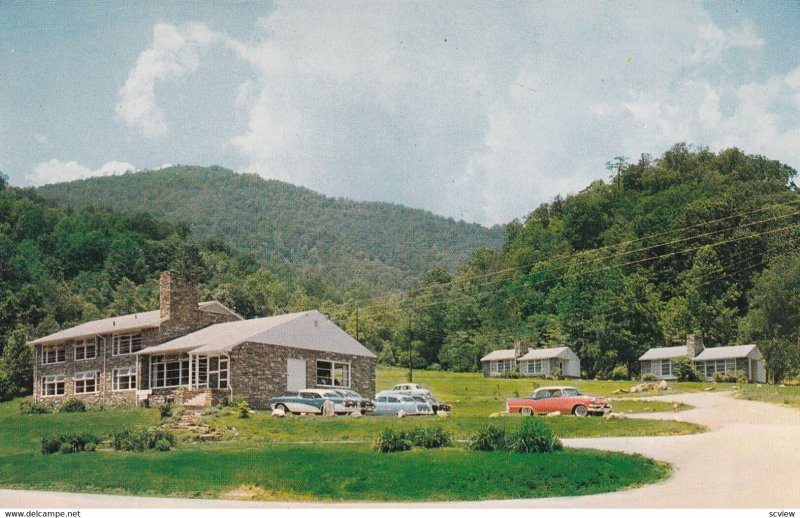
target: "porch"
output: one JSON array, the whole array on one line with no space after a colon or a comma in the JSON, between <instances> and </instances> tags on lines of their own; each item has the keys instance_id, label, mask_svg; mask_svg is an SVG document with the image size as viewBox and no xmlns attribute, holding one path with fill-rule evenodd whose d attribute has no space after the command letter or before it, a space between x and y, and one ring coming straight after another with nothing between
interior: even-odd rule
<instances>
[{"instance_id":1,"label":"porch","mask_svg":"<svg viewBox=\"0 0 800 518\"><path fill-rule=\"evenodd\" d=\"M230 376L230 357L226 354L194 354L190 352L171 354L140 354L138 358L138 370L142 373L140 386L137 392L137 401L154 406L166 403L171 403L193 408L203 408L228 401L232 395L232 388L229 382Z\"/></svg>"}]
</instances>

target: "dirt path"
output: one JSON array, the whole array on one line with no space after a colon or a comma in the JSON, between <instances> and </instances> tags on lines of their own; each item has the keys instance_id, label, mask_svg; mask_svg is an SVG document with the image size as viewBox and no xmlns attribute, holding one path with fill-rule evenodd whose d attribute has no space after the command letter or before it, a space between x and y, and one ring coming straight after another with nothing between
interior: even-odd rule
<instances>
[{"instance_id":1,"label":"dirt path","mask_svg":"<svg viewBox=\"0 0 800 518\"><path fill-rule=\"evenodd\" d=\"M662 396L653 399L688 403L696 408L679 413L647 414L640 417L660 419L680 419L705 425L711 429L708 433L684 436L582 439L569 439L564 441L568 447L592 448L637 453L671 463L674 469L674 475L664 482L621 492L579 497L426 504L422 506L577 508L800 508L800 483L797 476L797 467L800 462L800 411L775 405L733 399L729 393L692 393ZM8 490L0 490L0 508L28 508L197 507L318 507L336 505L347 507L375 507L379 505L398 508L403 504L322 504L176 499Z\"/></svg>"}]
</instances>

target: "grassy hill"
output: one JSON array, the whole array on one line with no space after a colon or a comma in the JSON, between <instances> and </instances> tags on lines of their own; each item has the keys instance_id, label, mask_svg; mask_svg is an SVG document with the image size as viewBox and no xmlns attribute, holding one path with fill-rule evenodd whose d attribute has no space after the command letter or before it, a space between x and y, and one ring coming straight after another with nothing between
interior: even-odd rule
<instances>
[{"instance_id":1,"label":"grassy hill","mask_svg":"<svg viewBox=\"0 0 800 518\"><path fill-rule=\"evenodd\" d=\"M160 219L190 222L194 236L220 238L238 249L270 260L285 261L300 269L320 276L338 290L355 295L375 295L408 288L431 268L440 267L452 271L465 262L476 249L483 247L498 249L504 235L501 228L488 228L438 216L426 211L385 203L368 203L328 197L307 189L249 174L240 174L218 167L179 166L160 170L90 179L41 187L38 191L43 196L74 207L107 206L119 211L146 211Z\"/></svg>"}]
</instances>

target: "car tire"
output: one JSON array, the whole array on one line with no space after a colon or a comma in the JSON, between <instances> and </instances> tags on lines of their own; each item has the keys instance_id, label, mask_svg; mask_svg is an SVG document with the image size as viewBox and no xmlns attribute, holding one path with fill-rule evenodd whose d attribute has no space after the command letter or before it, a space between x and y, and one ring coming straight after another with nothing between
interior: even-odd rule
<instances>
[{"instance_id":1,"label":"car tire","mask_svg":"<svg viewBox=\"0 0 800 518\"><path fill-rule=\"evenodd\" d=\"M588 411L586 407L582 405L577 405L573 410L573 414L578 417L585 417L588 415Z\"/></svg>"},{"instance_id":2,"label":"car tire","mask_svg":"<svg viewBox=\"0 0 800 518\"><path fill-rule=\"evenodd\" d=\"M286 414L293 414L293 412L289 411L288 407L284 404L278 404L277 406L276 404L276 409L281 409Z\"/></svg>"},{"instance_id":3,"label":"car tire","mask_svg":"<svg viewBox=\"0 0 800 518\"><path fill-rule=\"evenodd\" d=\"M524 416L531 416L532 414L533 413L531 408L527 407L523 407L522 409L521 407L520 413Z\"/></svg>"}]
</instances>

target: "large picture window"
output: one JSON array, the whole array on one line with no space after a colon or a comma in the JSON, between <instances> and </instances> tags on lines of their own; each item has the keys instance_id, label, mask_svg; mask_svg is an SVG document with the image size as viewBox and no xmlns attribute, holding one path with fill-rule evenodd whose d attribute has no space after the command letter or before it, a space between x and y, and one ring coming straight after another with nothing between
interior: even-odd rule
<instances>
[{"instance_id":1,"label":"large picture window","mask_svg":"<svg viewBox=\"0 0 800 518\"><path fill-rule=\"evenodd\" d=\"M167 355L153 356L151 360L151 388L162 388L184 386L189 385L189 358L187 354L181 355Z\"/></svg>"},{"instance_id":2,"label":"large picture window","mask_svg":"<svg viewBox=\"0 0 800 518\"><path fill-rule=\"evenodd\" d=\"M42 378L42 383L41 392L42 396L57 396L65 394L65 386L64 375L50 375Z\"/></svg>"},{"instance_id":3,"label":"large picture window","mask_svg":"<svg viewBox=\"0 0 800 518\"><path fill-rule=\"evenodd\" d=\"M132 367L127 368L113 369L112 383L113 389L115 391L120 391L136 389L137 383L137 375L136 368Z\"/></svg>"},{"instance_id":4,"label":"large picture window","mask_svg":"<svg viewBox=\"0 0 800 518\"><path fill-rule=\"evenodd\" d=\"M715 360L699 361L695 363L696 370L705 377L713 377L714 373L717 372L727 374L732 374L736 372L736 359L724 359L722 360Z\"/></svg>"},{"instance_id":5,"label":"large picture window","mask_svg":"<svg viewBox=\"0 0 800 518\"><path fill-rule=\"evenodd\" d=\"M142 340L141 333L134 334L128 334L114 335L112 339L112 355L118 356L119 355L124 355L134 353L142 349Z\"/></svg>"},{"instance_id":6,"label":"large picture window","mask_svg":"<svg viewBox=\"0 0 800 518\"><path fill-rule=\"evenodd\" d=\"M44 365L60 363L64 363L66 360L66 346L63 344L57 344L55 345L48 345L43 347L42 352L42 364Z\"/></svg>"},{"instance_id":7,"label":"large picture window","mask_svg":"<svg viewBox=\"0 0 800 518\"><path fill-rule=\"evenodd\" d=\"M80 340L75 343L75 361L93 359L97 357L97 350L95 337L90 339Z\"/></svg>"},{"instance_id":8,"label":"large picture window","mask_svg":"<svg viewBox=\"0 0 800 518\"><path fill-rule=\"evenodd\" d=\"M652 360L652 374L659 376L672 376L672 361L669 359L664 359L660 360Z\"/></svg>"},{"instance_id":9,"label":"large picture window","mask_svg":"<svg viewBox=\"0 0 800 518\"><path fill-rule=\"evenodd\" d=\"M515 369L515 360L494 360L490 362L490 373L495 374L505 374L511 372Z\"/></svg>"},{"instance_id":10,"label":"large picture window","mask_svg":"<svg viewBox=\"0 0 800 518\"><path fill-rule=\"evenodd\" d=\"M549 359L542 359L538 360L530 360L526 361L525 373L532 375L547 373L549 370Z\"/></svg>"},{"instance_id":11,"label":"large picture window","mask_svg":"<svg viewBox=\"0 0 800 518\"><path fill-rule=\"evenodd\" d=\"M99 376L97 372L81 372L79 373L75 373L74 378L74 394L85 394L98 392L98 378Z\"/></svg>"},{"instance_id":12,"label":"large picture window","mask_svg":"<svg viewBox=\"0 0 800 518\"><path fill-rule=\"evenodd\" d=\"M345 362L323 361L317 361L317 385L324 386L350 387L350 364Z\"/></svg>"}]
</instances>

